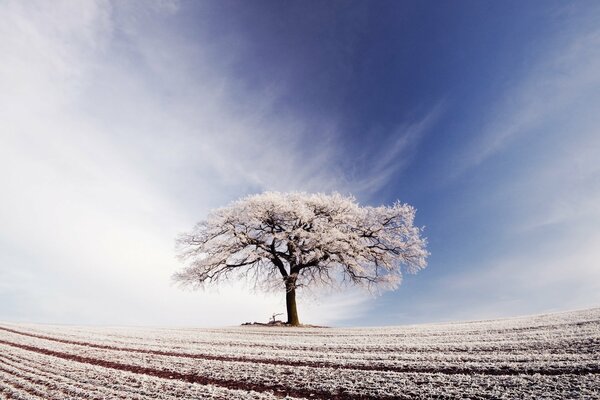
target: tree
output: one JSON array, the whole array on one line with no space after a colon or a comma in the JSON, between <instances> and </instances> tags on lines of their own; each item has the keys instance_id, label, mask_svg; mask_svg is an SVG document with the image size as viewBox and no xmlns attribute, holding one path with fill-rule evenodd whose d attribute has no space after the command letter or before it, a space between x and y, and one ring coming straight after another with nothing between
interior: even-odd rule
<instances>
[{"instance_id":1,"label":"tree","mask_svg":"<svg viewBox=\"0 0 600 400\"><path fill-rule=\"evenodd\" d=\"M306 286L329 286L339 284L360 284L370 289L395 289L400 285L403 270L414 273L426 266L426 240L421 235L421 229L413 226L415 208L397 201L393 206L361 207L354 198L340 195L268 192L243 198L225 207L212 211L205 220L198 223L190 232L180 235L177 240L177 253L186 266L173 276L175 280L185 285L200 287L230 279L248 279L255 287L266 290L286 290L287 323L293 326L300 325L296 304L296 289Z\"/></svg>"}]
</instances>

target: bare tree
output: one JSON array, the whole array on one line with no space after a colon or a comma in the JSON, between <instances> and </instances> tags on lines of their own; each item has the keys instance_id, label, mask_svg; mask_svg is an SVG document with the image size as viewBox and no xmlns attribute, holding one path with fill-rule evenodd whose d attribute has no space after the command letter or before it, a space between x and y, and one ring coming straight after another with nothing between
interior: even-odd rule
<instances>
[{"instance_id":1,"label":"bare tree","mask_svg":"<svg viewBox=\"0 0 600 400\"><path fill-rule=\"evenodd\" d=\"M224 208L212 211L206 220L199 222L190 232L180 235L177 241L179 257L186 265L173 279L185 285L200 287L229 279L249 279L255 287L265 290L286 290L287 324L295 326L300 324L296 304L296 289L305 286L328 286L348 283L362 285L370 289L396 289L401 281L401 267L412 274L426 266L426 241L421 235L421 230L413 225L415 209L408 205L397 202L392 206L360 207L354 198L340 195L266 192L241 199Z\"/></svg>"}]
</instances>

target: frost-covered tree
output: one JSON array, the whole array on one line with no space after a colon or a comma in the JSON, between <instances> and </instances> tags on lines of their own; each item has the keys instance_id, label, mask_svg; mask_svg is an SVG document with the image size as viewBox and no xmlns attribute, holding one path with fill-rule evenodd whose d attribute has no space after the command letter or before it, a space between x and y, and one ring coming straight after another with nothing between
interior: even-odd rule
<instances>
[{"instance_id":1,"label":"frost-covered tree","mask_svg":"<svg viewBox=\"0 0 600 400\"><path fill-rule=\"evenodd\" d=\"M400 283L402 270L413 273L426 266L426 241L421 235L421 229L413 225L415 209L409 205L396 202L393 206L361 207L354 198L340 195L268 192L243 198L225 207L212 211L205 220L198 223L190 232L180 235L177 241L177 253L186 266L173 277L186 286L201 287L230 279L248 279L257 289L286 291L287 324L300 325L296 304L296 289L305 286L327 286L350 283L364 286L371 290L396 289Z\"/></svg>"}]
</instances>

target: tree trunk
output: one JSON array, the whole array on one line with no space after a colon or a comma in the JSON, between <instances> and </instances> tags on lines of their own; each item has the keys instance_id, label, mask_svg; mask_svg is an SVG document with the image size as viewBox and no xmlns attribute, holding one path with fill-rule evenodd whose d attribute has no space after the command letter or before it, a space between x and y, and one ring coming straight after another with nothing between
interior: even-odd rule
<instances>
[{"instance_id":1,"label":"tree trunk","mask_svg":"<svg viewBox=\"0 0 600 400\"><path fill-rule=\"evenodd\" d=\"M296 304L296 300L295 283L296 279L289 277L286 282L286 295L287 317L288 315L287 324L293 326L300 326Z\"/></svg>"}]
</instances>

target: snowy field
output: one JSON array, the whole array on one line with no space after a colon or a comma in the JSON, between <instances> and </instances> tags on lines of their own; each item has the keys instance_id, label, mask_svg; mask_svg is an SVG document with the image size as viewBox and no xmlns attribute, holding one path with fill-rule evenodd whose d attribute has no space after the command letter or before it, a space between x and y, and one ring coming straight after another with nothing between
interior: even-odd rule
<instances>
[{"instance_id":1,"label":"snowy field","mask_svg":"<svg viewBox=\"0 0 600 400\"><path fill-rule=\"evenodd\" d=\"M0 323L0 399L264 399L281 398L348 399L378 398L387 399L441 398L448 399L600 399L600 308L582 311L501 320L378 328L277 328L245 327L207 329L96 328Z\"/></svg>"}]
</instances>

